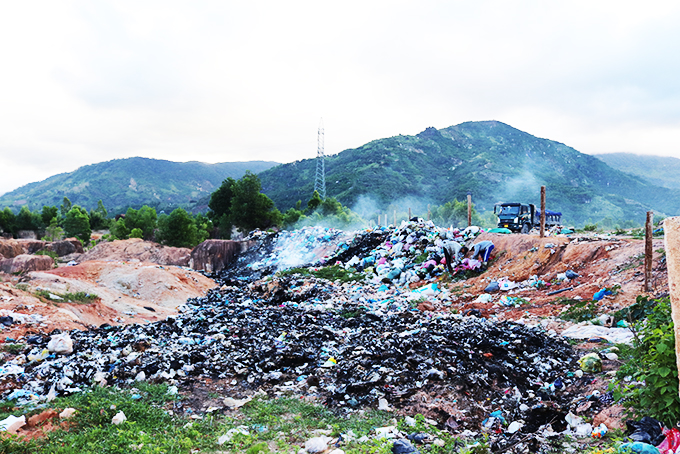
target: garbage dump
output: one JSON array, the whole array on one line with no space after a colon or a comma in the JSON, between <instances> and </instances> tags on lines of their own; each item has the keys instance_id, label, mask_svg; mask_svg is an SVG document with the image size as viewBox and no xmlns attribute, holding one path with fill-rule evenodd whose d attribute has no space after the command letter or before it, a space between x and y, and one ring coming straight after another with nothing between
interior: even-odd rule
<instances>
[{"instance_id":1,"label":"garbage dump","mask_svg":"<svg viewBox=\"0 0 680 454\"><path fill-rule=\"evenodd\" d=\"M228 268L213 276L220 285L200 298L190 299L179 315L159 322L114 327L107 325L88 331L71 330L72 351L53 352L47 345L59 332L27 338L33 349L6 364L2 377L6 390L1 397L17 399L19 403L43 401L50 396L80 392L93 384L129 384L140 380L168 382L187 390L200 379L222 380L234 395L251 396L260 389L272 397L292 394L319 401L341 413L367 408L392 408L405 414L425 413L442 427L457 432L505 434L517 437L532 433L552 434L567 429L566 415L584 400L577 397L592 377L579 373L578 356L560 335L513 322L495 322L481 317L434 310L445 307L451 295L435 278L444 271L440 243L445 239L463 242L472 240L479 230L440 229L428 222L412 221L390 228L360 231L351 237L341 231L317 228L276 234L256 232L248 239L258 242ZM304 265L307 271L330 265L349 272L347 281L329 280L302 272L279 271ZM591 396L594 408L609 402ZM500 448L512 440L497 441Z\"/></svg>"}]
</instances>

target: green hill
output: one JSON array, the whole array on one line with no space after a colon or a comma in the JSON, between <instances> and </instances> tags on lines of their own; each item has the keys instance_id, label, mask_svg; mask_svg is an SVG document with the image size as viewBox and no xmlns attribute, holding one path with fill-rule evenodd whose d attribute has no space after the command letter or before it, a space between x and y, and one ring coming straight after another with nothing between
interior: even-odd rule
<instances>
[{"instance_id":1,"label":"green hill","mask_svg":"<svg viewBox=\"0 0 680 454\"><path fill-rule=\"evenodd\" d=\"M538 138L497 121L468 122L442 129L428 128L415 136L398 136L373 141L355 149L350 149L326 158L326 173L327 195L334 197L347 206L355 207L368 201L377 209L407 209L406 204L442 204L455 198L463 200L469 190L479 211L492 210L494 203L501 201L519 201L538 204L541 184L547 187L548 209L562 211L564 223L580 225L587 222L598 222L611 225L629 220L639 223L643 222L648 208L667 215L680 213L680 191L655 186L639 177L616 170L596 158L554 141ZM313 191L315 172L315 160L311 159L281 165L262 172L263 191L283 210L294 205L299 199L306 203Z\"/></svg>"},{"instance_id":2,"label":"green hill","mask_svg":"<svg viewBox=\"0 0 680 454\"><path fill-rule=\"evenodd\" d=\"M628 153L595 154L593 155L611 167L624 172L641 177L644 180L653 185L661 186L672 189L680 189L680 180L677 175L680 175L680 159L671 157L654 156L646 155L639 155Z\"/></svg>"},{"instance_id":3,"label":"green hill","mask_svg":"<svg viewBox=\"0 0 680 454\"><path fill-rule=\"evenodd\" d=\"M278 164L274 162L256 161L209 164L198 162L175 162L138 157L108 161L81 167L73 172L56 175L42 181L26 185L0 196L0 207L10 207L16 210L25 205L34 210L46 205L59 206L66 195L73 203L89 209L95 208L100 198L111 214L121 212L130 207L138 208L147 204L159 210L171 210L179 206L187 208L195 208L199 200L205 200L221 183L227 177L239 178L248 170L257 173Z\"/></svg>"}]
</instances>

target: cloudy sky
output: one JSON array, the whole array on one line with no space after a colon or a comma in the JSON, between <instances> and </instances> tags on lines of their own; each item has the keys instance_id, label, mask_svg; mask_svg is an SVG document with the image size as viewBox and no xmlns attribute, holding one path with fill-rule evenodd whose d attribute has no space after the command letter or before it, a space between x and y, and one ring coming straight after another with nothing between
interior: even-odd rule
<instances>
[{"instance_id":1,"label":"cloudy sky","mask_svg":"<svg viewBox=\"0 0 680 454\"><path fill-rule=\"evenodd\" d=\"M472 120L498 120L535 135L564 143L586 153L629 152L680 157L680 2L571 1L567 2L526 1L280 1L48 1L4 1L0 3L0 193L88 164L124 157L140 156L172 160L214 162L260 160L287 162L316 156L317 126L323 116L327 153L336 153L382 137L417 133L429 126L441 128Z\"/></svg>"}]
</instances>

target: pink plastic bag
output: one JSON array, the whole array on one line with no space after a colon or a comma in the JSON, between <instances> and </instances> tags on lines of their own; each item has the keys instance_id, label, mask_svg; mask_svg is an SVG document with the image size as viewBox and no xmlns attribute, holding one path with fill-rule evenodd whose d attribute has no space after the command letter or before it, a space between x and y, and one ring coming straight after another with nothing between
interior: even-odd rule
<instances>
[{"instance_id":1,"label":"pink plastic bag","mask_svg":"<svg viewBox=\"0 0 680 454\"><path fill-rule=\"evenodd\" d=\"M675 454L680 447L680 431L674 427L673 429L669 430L664 429L664 433L665 439L657 448L662 454L667 454L671 453Z\"/></svg>"}]
</instances>

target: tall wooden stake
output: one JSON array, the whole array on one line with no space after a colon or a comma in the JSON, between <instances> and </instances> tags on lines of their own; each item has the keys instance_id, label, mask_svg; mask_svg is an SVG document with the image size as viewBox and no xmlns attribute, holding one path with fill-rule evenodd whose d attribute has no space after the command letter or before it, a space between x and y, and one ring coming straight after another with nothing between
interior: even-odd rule
<instances>
[{"instance_id":1,"label":"tall wooden stake","mask_svg":"<svg viewBox=\"0 0 680 454\"><path fill-rule=\"evenodd\" d=\"M653 211L648 211L646 221L645 248L645 292L652 292L652 270L653 248Z\"/></svg>"},{"instance_id":2,"label":"tall wooden stake","mask_svg":"<svg viewBox=\"0 0 680 454\"><path fill-rule=\"evenodd\" d=\"M408 216L409 222L412 218L412 214L410 206L408 209Z\"/></svg>"},{"instance_id":3,"label":"tall wooden stake","mask_svg":"<svg viewBox=\"0 0 680 454\"><path fill-rule=\"evenodd\" d=\"M395 209L394 212L394 225L396 229L397 223L397 216L396 212L397 213Z\"/></svg>"},{"instance_id":4,"label":"tall wooden stake","mask_svg":"<svg viewBox=\"0 0 680 454\"><path fill-rule=\"evenodd\" d=\"M472 200L471 195L469 192L467 195L467 217L468 227L472 225L471 221L472 207Z\"/></svg>"},{"instance_id":5,"label":"tall wooden stake","mask_svg":"<svg viewBox=\"0 0 680 454\"><path fill-rule=\"evenodd\" d=\"M664 236L668 276L668 286L671 299L671 314L674 325L675 336L676 366L680 371L680 217L671 217L664 220Z\"/></svg>"},{"instance_id":6,"label":"tall wooden stake","mask_svg":"<svg viewBox=\"0 0 680 454\"><path fill-rule=\"evenodd\" d=\"M541 185L541 204L540 227L540 236L542 239L545 235L545 226L546 212L545 214L546 208L546 187Z\"/></svg>"},{"instance_id":7,"label":"tall wooden stake","mask_svg":"<svg viewBox=\"0 0 680 454\"><path fill-rule=\"evenodd\" d=\"M431 216L430 205L429 203L427 209L428 217L428 221L432 220L431 219Z\"/></svg>"}]
</instances>

